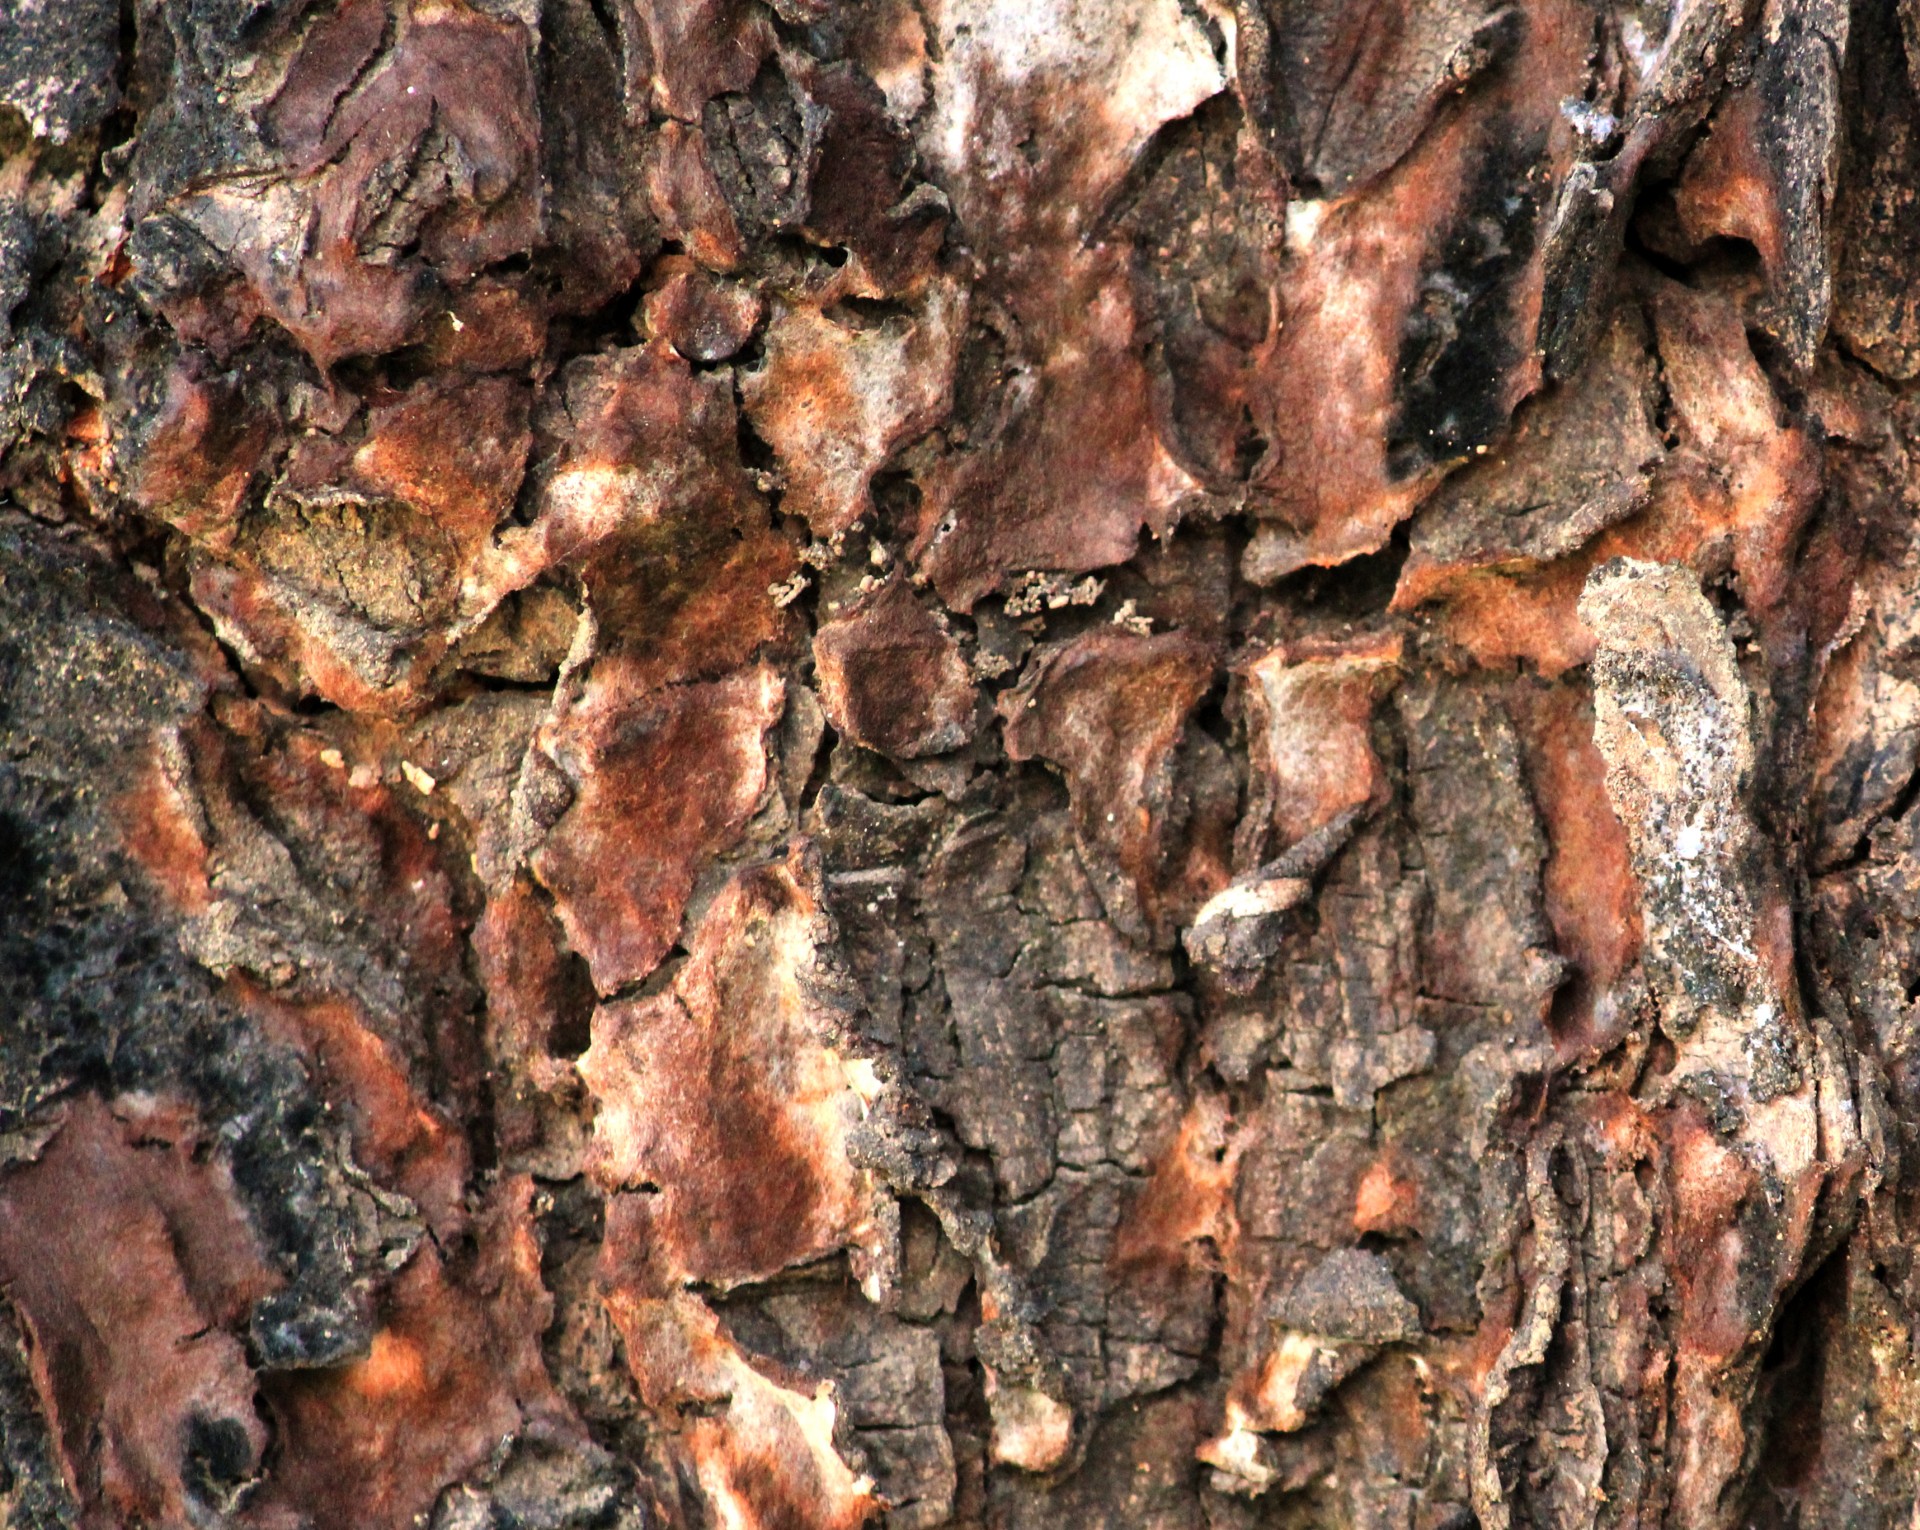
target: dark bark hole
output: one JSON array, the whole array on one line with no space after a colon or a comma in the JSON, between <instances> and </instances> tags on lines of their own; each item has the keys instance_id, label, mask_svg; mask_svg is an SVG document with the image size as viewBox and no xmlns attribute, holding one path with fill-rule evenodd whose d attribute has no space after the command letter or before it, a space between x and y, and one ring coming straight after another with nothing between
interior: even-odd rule
<instances>
[{"instance_id":1,"label":"dark bark hole","mask_svg":"<svg viewBox=\"0 0 1920 1530\"><path fill-rule=\"evenodd\" d=\"M187 1425L182 1477L182 1482L190 1497L209 1508L222 1509L228 1505L234 1490L250 1478L254 1467L253 1454L246 1429L236 1419L215 1419L197 1411Z\"/></svg>"},{"instance_id":2,"label":"dark bark hole","mask_svg":"<svg viewBox=\"0 0 1920 1530\"><path fill-rule=\"evenodd\" d=\"M597 998L587 963L576 953L568 953L557 985L555 1014L548 1038L549 1052L556 1057L577 1058L587 1050L591 1040L591 1022Z\"/></svg>"},{"instance_id":3,"label":"dark bark hole","mask_svg":"<svg viewBox=\"0 0 1920 1530\"><path fill-rule=\"evenodd\" d=\"M1826 1394L1827 1342L1840 1326L1846 1302L1847 1252L1844 1246L1826 1260L1780 1309L1762 1366L1766 1440L1757 1486L1777 1497L1791 1497L1793 1489L1807 1482L1821 1458L1823 1427L1822 1399Z\"/></svg>"},{"instance_id":4,"label":"dark bark hole","mask_svg":"<svg viewBox=\"0 0 1920 1530\"><path fill-rule=\"evenodd\" d=\"M11 906L25 900L39 880L39 870L27 835L19 821L10 815L0 811L0 896Z\"/></svg>"},{"instance_id":5,"label":"dark bark hole","mask_svg":"<svg viewBox=\"0 0 1920 1530\"><path fill-rule=\"evenodd\" d=\"M1349 621L1357 621L1383 613L1388 607L1410 550L1410 521L1397 525L1385 546L1374 552L1353 557L1331 567L1308 567L1288 575L1268 588L1268 605L1291 605Z\"/></svg>"}]
</instances>

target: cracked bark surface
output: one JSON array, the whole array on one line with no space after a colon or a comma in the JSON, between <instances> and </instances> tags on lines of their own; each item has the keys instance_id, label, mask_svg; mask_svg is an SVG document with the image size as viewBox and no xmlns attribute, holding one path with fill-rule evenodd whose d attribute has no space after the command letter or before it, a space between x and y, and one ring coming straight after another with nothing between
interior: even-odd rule
<instances>
[{"instance_id":1,"label":"cracked bark surface","mask_svg":"<svg viewBox=\"0 0 1920 1530\"><path fill-rule=\"evenodd\" d=\"M1920 617L1920 10L1909 0L1392 0L12 0L0 27L0 1525L328 1530L933 1530L1467 1530L1909 1526L1920 1511Z\"/></svg>"}]
</instances>

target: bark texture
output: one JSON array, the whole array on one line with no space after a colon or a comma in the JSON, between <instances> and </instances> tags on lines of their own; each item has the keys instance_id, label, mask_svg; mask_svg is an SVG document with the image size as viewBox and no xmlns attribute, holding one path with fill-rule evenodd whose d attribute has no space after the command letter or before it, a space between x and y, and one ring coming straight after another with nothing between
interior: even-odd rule
<instances>
[{"instance_id":1,"label":"bark texture","mask_svg":"<svg viewBox=\"0 0 1920 1530\"><path fill-rule=\"evenodd\" d=\"M1920 6L1884 0L9 0L0 23L0 1526L356 1530L932 1530L1539 1530L1910 1527L1920 1504Z\"/></svg>"}]
</instances>

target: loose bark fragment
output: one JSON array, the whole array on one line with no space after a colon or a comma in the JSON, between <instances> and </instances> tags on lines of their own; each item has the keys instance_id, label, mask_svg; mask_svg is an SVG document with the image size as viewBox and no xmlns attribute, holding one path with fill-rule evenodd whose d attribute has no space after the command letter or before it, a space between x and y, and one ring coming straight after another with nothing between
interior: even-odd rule
<instances>
[{"instance_id":1,"label":"loose bark fragment","mask_svg":"<svg viewBox=\"0 0 1920 1530\"><path fill-rule=\"evenodd\" d=\"M1708 141L1691 155L1676 199L1682 228L1695 242L1718 236L1745 239L1759 252L1769 283L1761 318L1796 370L1810 371L1826 329L1832 297L1830 220L1838 178L1840 143L1839 62L1847 55L1848 9L1834 0L1810 4L1772 0L1758 22L1768 45L1760 53L1752 81L1729 91L1710 126Z\"/></svg>"},{"instance_id":2,"label":"loose bark fragment","mask_svg":"<svg viewBox=\"0 0 1920 1530\"><path fill-rule=\"evenodd\" d=\"M1341 645L1278 647L1246 663L1243 705L1249 730L1249 764L1253 772L1247 812L1236 833L1235 862L1241 875L1202 905L1184 939L1189 955L1216 969L1230 986L1244 990L1277 951L1282 916L1310 895L1310 878L1337 851L1361 814L1383 803L1387 777L1373 749L1371 722L1374 702L1393 682L1403 650L1398 636L1382 636Z\"/></svg>"},{"instance_id":3,"label":"loose bark fragment","mask_svg":"<svg viewBox=\"0 0 1920 1530\"><path fill-rule=\"evenodd\" d=\"M61 1119L34 1163L17 1167L0 1183L0 1266L36 1361L34 1380L58 1440L67 1482L85 1485L102 1510L121 1517L184 1520L194 1514L226 1512L260 1471L267 1436L251 1400L253 1389L240 1329L250 1308L280 1283L265 1263L222 1171L193 1163L199 1132L191 1111L136 1100L109 1104L96 1098L79 1100Z\"/></svg>"},{"instance_id":4,"label":"loose bark fragment","mask_svg":"<svg viewBox=\"0 0 1920 1530\"><path fill-rule=\"evenodd\" d=\"M652 692L637 684L633 666L616 659L597 665L576 699L544 726L529 758L544 757L565 785L566 799L530 863L550 893L572 943L586 958L600 992L610 993L649 974L674 944L697 862L734 843L768 785L765 739L778 717L785 692L778 676L765 665L722 681Z\"/></svg>"},{"instance_id":5,"label":"loose bark fragment","mask_svg":"<svg viewBox=\"0 0 1920 1530\"><path fill-rule=\"evenodd\" d=\"M813 644L824 706L835 727L866 748L907 759L948 752L966 743L976 730L976 688L958 643L933 615L925 610L903 581L894 580L846 615L823 624Z\"/></svg>"},{"instance_id":6,"label":"loose bark fragment","mask_svg":"<svg viewBox=\"0 0 1920 1530\"><path fill-rule=\"evenodd\" d=\"M1081 853L1110 916L1124 932L1138 939L1158 939L1165 928L1161 886L1163 869L1173 849L1171 816L1175 806L1170 768L1186 716L1213 682L1212 658L1201 645L1174 634L1152 638L1103 631L1037 657L1019 686L1001 701L1007 748L1012 759L1046 758L1067 774Z\"/></svg>"},{"instance_id":7,"label":"loose bark fragment","mask_svg":"<svg viewBox=\"0 0 1920 1530\"><path fill-rule=\"evenodd\" d=\"M1803 426L1778 408L1771 385L1748 344L1738 312L1729 299L1692 294L1660 281L1654 284L1655 340L1670 396L1677 443L1652 475L1648 508L1537 572L1489 570L1454 584L1446 629L1479 663L1491 665L1522 658L1553 676L1591 659L1593 640L1574 615L1583 582L1594 567L1619 556L1684 562L1703 572L1732 567L1757 626L1773 640L1791 642L1777 623L1792 622L1784 551L1798 537L1818 491L1817 449Z\"/></svg>"},{"instance_id":8,"label":"loose bark fragment","mask_svg":"<svg viewBox=\"0 0 1920 1530\"><path fill-rule=\"evenodd\" d=\"M895 450L940 423L947 412L952 361L962 318L958 296L950 287L934 286L919 314L866 327L812 308L779 309L769 323L763 366L742 376L742 391L748 416L786 466L789 508L807 519L815 536L825 541L840 537L871 512L870 481Z\"/></svg>"},{"instance_id":9,"label":"loose bark fragment","mask_svg":"<svg viewBox=\"0 0 1920 1530\"><path fill-rule=\"evenodd\" d=\"M1656 362L1643 327L1628 310L1576 378L1529 402L1516 418L1513 434L1497 450L1454 475L1426 504L1414 525L1411 553L1401 572L1394 603L1411 608L1434 591L1461 586L1474 571L1495 570L1507 574L1548 565L1645 507L1664 448L1655 430Z\"/></svg>"}]
</instances>

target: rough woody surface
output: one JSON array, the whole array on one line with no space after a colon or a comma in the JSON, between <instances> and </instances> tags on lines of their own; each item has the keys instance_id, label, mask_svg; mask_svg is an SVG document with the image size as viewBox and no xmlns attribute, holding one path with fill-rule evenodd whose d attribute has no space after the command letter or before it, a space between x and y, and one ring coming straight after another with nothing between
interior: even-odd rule
<instances>
[{"instance_id":1,"label":"rough woody surface","mask_svg":"<svg viewBox=\"0 0 1920 1530\"><path fill-rule=\"evenodd\" d=\"M0 4L0 1526L278 1530L1309 1530L1894 1530L1920 1505L1920 5L1872 0L15 0Z\"/></svg>"}]
</instances>

